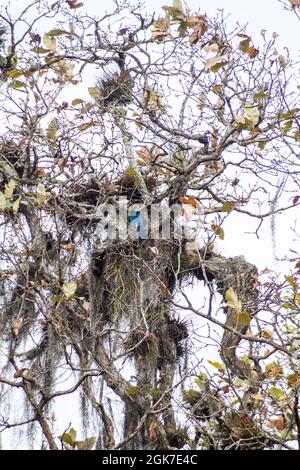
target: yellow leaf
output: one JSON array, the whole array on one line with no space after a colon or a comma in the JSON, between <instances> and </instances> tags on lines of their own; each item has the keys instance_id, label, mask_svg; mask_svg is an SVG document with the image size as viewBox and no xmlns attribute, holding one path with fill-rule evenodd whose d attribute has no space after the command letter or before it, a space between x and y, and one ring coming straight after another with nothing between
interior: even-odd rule
<instances>
[{"instance_id":1,"label":"yellow leaf","mask_svg":"<svg viewBox=\"0 0 300 470\"><path fill-rule=\"evenodd\" d=\"M77 98L72 101L72 106L76 106L83 103L84 101L81 99Z\"/></svg>"},{"instance_id":2,"label":"yellow leaf","mask_svg":"<svg viewBox=\"0 0 300 470\"><path fill-rule=\"evenodd\" d=\"M72 282L68 283L64 283L62 287L62 289L64 293L64 295L68 298L72 297L75 293L77 289L77 283L75 282Z\"/></svg>"},{"instance_id":3,"label":"yellow leaf","mask_svg":"<svg viewBox=\"0 0 300 470\"><path fill-rule=\"evenodd\" d=\"M56 38L52 36L49 36L48 33L45 33L43 37L43 43L45 47L49 50L54 53L56 52Z\"/></svg>"},{"instance_id":4,"label":"yellow leaf","mask_svg":"<svg viewBox=\"0 0 300 470\"><path fill-rule=\"evenodd\" d=\"M241 312L242 305L235 292L231 286L226 292L225 295L225 299L228 306L229 307L236 310L237 312Z\"/></svg>"},{"instance_id":5,"label":"yellow leaf","mask_svg":"<svg viewBox=\"0 0 300 470\"><path fill-rule=\"evenodd\" d=\"M89 95L94 99L98 97L99 97L99 89L96 87L89 87L88 90Z\"/></svg>"},{"instance_id":6,"label":"yellow leaf","mask_svg":"<svg viewBox=\"0 0 300 470\"><path fill-rule=\"evenodd\" d=\"M16 184L14 180L10 180L5 186L4 195L5 199L10 199L12 195L15 188Z\"/></svg>"},{"instance_id":7,"label":"yellow leaf","mask_svg":"<svg viewBox=\"0 0 300 470\"><path fill-rule=\"evenodd\" d=\"M241 326L246 326L250 324L251 320L252 319L250 315L246 313L239 313L238 318L238 325Z\"/></svg>"},{"instance_id":8,"label":"yellow leaf","mask_svg":"<svg viewBox=\"0 0 300 470\"><path fill-rule=\"evenodd\" d=\"M37 193L36 198L39 204L39 205L43 205L45 201L50 194L50 193L47 192L44 184L40 183L37 186Z\"/></svg>"},{"instance_id":9,"label":"yellow leaf","mask_svg":"<svg viewBox=\"0 0 300 470\"><path fill-rule=\"evenodd\" d=\"M12 208L13 214L17 215L16 214L18 213L20 202L20 198L19 198L12 204Z\"/></svg>"},{"instance_id":10,"label":"yellow leaf","mask_svg":"<svg viewBox=\"0 0 300 470\"><path fill-rule=\"evenodd\" d=\"M244 111L246 116L251 122L253 125L254 127L257 123L258 125L260 115L258 109L254 106L250 104L246 104L243 108Z\"/></svg>"},{"instance_id":11,"label":"yellow leaf","mask_svg":"<svg viewBox=\"0 0 300 470\"><path fill-rule=\"evenodd\" d=\"M173 0L173 8L181 12L183 12L183 8L182 1L180 0Z\"/></svg>"},{"instance_id":12,"label":"yellow leaf","mask_svg":"<svg viewBox=\"0 0 300 470\"><path fill-rule=\"evenodd\" d=\"M7 207L7 200L5 198L3 193L1 191L0 193L0 211L3 212Z\"/></svg>"},{"instance_id":13,"label":"yellow leaf","mask_svg":"<svg viewBox=\"0 0 300 470\"><path fill-rule=\"evenodd\" d=\"M47 138L50 140L54 140L58 131L58 128L57 121L54 117L54 119L52 119L48 127L47 134Z\"/></svg>"},{"instance_id":14,"label":"yellow leaf","mask_svg":"<svg viewBox=\"0 0 300 470\"><path fill-rule=\"evenodd\" d=\"M132 396L138 393L140 389L140 387L136 386L128 386L126 389L126 393L130 396Z\"/></svg>"},{"instance_id":15,"label":"yellow leaf","mask_svg":"<svg viewBox=\"0 0 300 470\"><path fill-rule=\"evenodd\" d=\"M6 74L8 78L20 78L18 77L23 76L23 72L19 70L15 69L15 70L10 71Z\"/></svg>"},{"instance_id":16,"label":"yellow leaf","mask_svg":"<svg viewBox=\"0 0 300 470\"><path fill-rule=\"evenodd\" d=\"M25 83L21 81L17 80L14 80L14 81L10 83L9 87L14 89L18 89L23 88L25 87Z\"/></svg>"},{"instance_id":17,"label":"yellow leaf","mask_svg":"<svg viewBox=\"0 0 300 470\"><path fill-rule=\"evenodd\" d=\"M224 371L224 367L221 363L209 360L207 360L208 363L219 370L220 371Z\"/></svg>"}]
</instances>

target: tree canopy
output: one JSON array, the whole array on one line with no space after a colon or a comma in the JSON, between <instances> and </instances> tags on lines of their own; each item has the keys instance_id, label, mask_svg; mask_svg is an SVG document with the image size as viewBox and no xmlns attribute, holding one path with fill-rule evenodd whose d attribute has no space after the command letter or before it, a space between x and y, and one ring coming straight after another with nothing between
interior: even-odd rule
<instances>
[{"instance_id":1,"label":"tree canopy","mask_svg":"<svg viewBox=\"0 0 300 470\"><path fill-rule=\"evenodd\" d=\"M1 366L0 429L15 447L11 427L25 434L38 429L41 437L27 446L52 449L205 449L230 450L300 448L299 371L300 254L287 252L288 272L260 272L244 256L226 257L218 248L217 240L223 240L238 215L257 221L256 236L264 224L270 224L275 245L277 215L300 206L299 171L300 109L297 58L277 46L277 34L262 30L258 41L243 25L230 26L224 11L211 18L203 12L193 12L179 0L150 15L139 1L113 1L98 15L80 0L34 1L0 8L1 131L0 136L0 307ZM64 429L56 412L57 403L67 397L72 406L65 410L70 426ZM300 0L282 2L286 10L300 18ZM80 408L82 427L74 430L72 408Z\"/></svg>"}]
</instances>

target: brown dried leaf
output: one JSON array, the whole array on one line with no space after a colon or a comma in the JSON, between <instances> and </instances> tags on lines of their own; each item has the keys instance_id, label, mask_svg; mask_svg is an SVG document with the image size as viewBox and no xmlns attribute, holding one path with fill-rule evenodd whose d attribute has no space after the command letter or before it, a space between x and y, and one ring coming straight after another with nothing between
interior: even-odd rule
<instances>
[{"instance_id":1,"label":"brown dried leaf","mask_svg":"<svg viewBox=\"0 0 300 470\"><path fill-rule=\"evenodd\" d=\"M156 416L153 416L152 420L149 426L149 437L151 441L155 440L157 437L157 433L158 421Z\"/></svg>"},{"instance_id":2,"label":"brown dried leaf","mask_svg":"<svg viewBox=\"0 0 300 470\"><path fill-rule=\"evenodd\" d=\"M20 329L22 325L22 318L18 318L20 319L17 319L12 327L12 334L16 337L18 336Z\"/></svg>"},{"instance_id":3,"label":"brown dried leaf","mask_svg":"<svg viewBox=\"0 0 300 470\"><path fill-rule=\"evenodd\" d=\"M277 430L280 431L284 430L286 426L285 420L283 416L279 416L272 420L272 423Z\"/></svg>"},{"instance_id":4,"label":"brown dried leaf","mask_svg":"<svg viewBox=\"0 0 300 470\"><path fill-rule=\"evenodd\" d=\"M259 55L259 50L252 46L248 48L247 53L249 57L249 58L253 59L253 58L257 57L258 53Z\"/></svg>"},{"instance_id":5,"label":"brown dried leaf","mask_svg":"<svg viewBox=\"0 0 300 470\"><path fill-rule=\"evenodd\" d=\"M171 37L168 31L170 23L170 18L167 16L164 18L156 20L150 28L150 29L152 35L152 39L156 41L160 42L167 38L167 37Z\"/></svg>"},{"instance_id":6,"label":"brown dried leaf","mask_svg":"<svg viewBox=\"0 0 300 470\"><path fill-rule=\"evenodd\" d=\"M25 372L29 369L25 368L23 368L21 369L16 371L14 375L14 378L19 378L23 376L24 372Z\"/></svg>"},{"instance_id":7,"label":"brown dried leaf","mask_svg":"<svg viewBox=\"0 0 300 470\"><path fill-rule=\"evenodd\" d=\"M189 38L189 43L192 45L196 44L199 40L205 33L207 30L207 25L206 20L202 19L206 17L203 17L199 19L198 23L197 23L194 25L192 33Z\"/></svg>"},{"instance_id":8,"label":"brown dried leaf","mask_svg":"<svg viewBox=\"0 0 300 470\"><path fill-rule=\"evenodd\" d=\"M141 159L142 160L146 163L150 163L151 159L151 154L147 147L143 147L137 150L136 151L136 152Z\"/></svg>"}]
</instances>

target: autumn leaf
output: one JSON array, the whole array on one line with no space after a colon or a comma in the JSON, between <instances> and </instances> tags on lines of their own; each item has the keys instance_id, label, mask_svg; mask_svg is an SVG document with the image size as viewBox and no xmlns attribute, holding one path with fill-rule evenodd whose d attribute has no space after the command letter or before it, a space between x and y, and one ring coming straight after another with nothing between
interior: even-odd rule
<instances>
[{"instance_id":1,"label":"autumn leaf","mask_svg":"<svg viewBox=\"0 0 300 470\"><path fill-rule=\"evenodd\" d=\"M235 203L230 201L225 201L221 209L223 212L227 212L229 213L233 211L235 207Z\"/></svg>"},{"instance_id":2,"label":"autumn leaf","mask_svg":"<svg viewBox=\"0 0 300 470\"><path fill-rule=\"evenodd\" d=\"M235 292L231 286L226 292L225 295L225 299L228 307L229 307L237 311L237 312L241 312L242 307L242 303L241 302L238 298L236 293Z\"/></svg>"},{"instance_id":3,"label":"autumn leaf","mask_svg":"<svg viewBox=\"0 0 300 470\"><path fill-rule=\"evenodd\" d=\"M293 374L289 374L287 378L287 382L290 387L295 386L299 386L300 384L300 374L294 373Z\"/></svg>"},{"instance_id":4,"label":"autumn leaf","mask_svg":"<svg viewBox=\"0 0 300 470\"><path fill-rule=\"evenodd\" d=\"M281 366L276 362L273 362L266 364L265 368L267 377L271 378L280 377L283 375L283 370Z\"/></svg>"},{"instance_id":5,"label":"autumn leaf","mask_svg":"<svg viewBox=\"0 0 300 470\"><path fill-rule=\"evenodd\" d=\"M181 12L183 12L183 8L182 1L180 0L173 0L173 9L175 9Z\"/></svg>"},{"instance_id":6,"label":"autumn leaf","mask_svg":"<svg viewBox=\"0 0 300 470\"><path fill-rule=\"evenodd\" d=\"M58 131L58 126L57 121L54 117L49 124L47 131L47 138L50 140L54 140Z\"/></svg>"},{"instance_id":7,"label":"autumn leaf","mask_svg":"<svg viewBox=\"0 0 300 470\"><path fill-rule=\"evenodd\" d=\"M147 164L151 162L151 154L147 147L143 147L137 150L136 151L137 155L143 160L143 162L147 163Z\"/></svg>"},{"instance_id":8,"label":"autumn leaf","mask_svg":"<svg viewBox=\"0 0 300 470\"><path fill-rule=\"evenodd\" d=\"M238 313L237 320L239 326L245 326L249 325L252 319L250 315L248 313L242 312L240 313Z\"/></svg>"},{"instance_id":9,"label":"autumn leaf","mask_svg":"<svg viewBox=\"0 0 300 470\"><path fill-rule=\"evenodd\" d=\"M4 195L5 199L10 199L13 193L16 186L16 182L14 180L10 180L5 186Z\"/></svg>"},{"instance_id":10,"label":"autumn leaf","mask_svg":"<svg viewBox=\"0 0 300 470\"><path fill-rule=\"evenodd\" d=\"M259 54L259 50L254 47L249 47L247 51L247 53L249 57L249 58L254 59Z\"/></svg>"},{"instance_id":11,"label":"autumn leaf","mask_svg":"<svg viewBox=\"0 0 300 470\"><path fill-rule=\"evenodd\" d=\"M169 29L170 24L170 20L169 16L165 16L167 17L156 20L150 28L151 34L154 41L160 42L169 37L170 37L170 35L168 31Z\"/></svg>"},{"instance_id":12,"label":"autumn leaf","mask_svg":"<svg viewBox=\"0 0 300 470\"><path fill-rule=\"evenodd\" d=\"M77 289L77 283L75 282L70 282L68 283L64 283L62 287L63 292L66 297L68 298L72 297L75 293Z\"/></svg>"},{"instance_id":13,"label":"autumn leaf","mask_svg":"<svg viewBox=\"0 0 300 470\"><path fill-rule=\"evenodd\" d=\"M257 125L259 121L260 115L258 109L254 106L250 104L246 104L242 109L244 110L246 116L251 122L253 126Z\"/></svg>"},{"instance_id":14,"label":"autumn leaf","mask_svg":"<svg viewBox=\"0 0 300 470\"><path fill-rule=\"evenodd\" d=\"M198 20L194 25L192 29L192 32L189 38L189 42L191 46L192 45L196 44L199 40L205 33L207 30L207 22L205 17L200 15L196 18L198 18Z\"/></svg>"},{"instance_id":15,"label":"autumn leaf","mask_svg":"<svg viewBox=\"0 0 300 470\"><path fill-rule=\"evenodd\" d=\"M23 377L24 373L25 372L29 369L25 368L21 368L23 369L20 369L15 372L13 377L16 378L18 378Z\"/></svg>"},{"instance_id":16,"label":"autumn leaf","mask_svg":"<svg viewBox=\"0 0 300 470\"><path fill-rule=\"evenodd\" d=\"M206 361L215 368L218 369L218 370L223 372L225 370L223 365L221 363L209 360Z\"/></svg>"},{"instance_id":17,"label":"autumn leaf","mask_svg":"<svg viewBox=\"0 0 300 470\"><path fill-rule=\"evenodd\" d=\"M213 57L207 60L204 64L204 69L209 70L210 70L215 73L219 70L219 68L226 66L228 63L227 58L224 56L216 56L218 57Z\"/></svg>"},{"instance_id":18,"label":"autumn leaf","mask_svg":"<svg viewBox=\"0 0 300 470\"><path fill-rule=\"evenodd\" d=\"M289 0L293 8L300 7L300 0Z\"/></svg>"},{"instance_id":19,"label":"autumn leaf","mask_svg":"<svg viewBox=\"0 0 300 470\"><path fill-rule=\"evenodd\" d=\"M35 53L38 54L45 54L50 52L50 50L45 48L39 47L38 48L34 48L30 51Z\"/></svg>"},{"instance_id":20,"label":"autumn leaf","mask_svg":"<svg viewBox=\"0 0 300 470\"><path fill-rule=\"evenodd\" d=\"M284 417L282 415L273 419L272 422L275 428L279 431L285 430L286 424Z\"/></svg>"},{"instance_id":21,"label":"autumn leaf","mask_svg":"<svg viewBox=\"0 0 300 470\"><path fill-rule=\"evenodd\" d=\"M153 417L149 426L149 437L151 441L155 440L157 437L157 433L158 421L156 416L153 416Z\"/></svg>"},{"instance_id":22,"label":"autumn leaf","mask_svg":"<svg viewBox=\"0 0 300 470\"><path fill-rule=\"evenodd\" d=\"M77 3L77 1L75 0L66 0L66 2L68 5L70 9L75 9L79 8L83 6L83 3Z\"/></svg>"},{"instance_id":23,"label":"autumn leaf","mask_svg":"<svg viewBox=\"0 0 300 470\"><path fill-rule=\"evenodd\" d=\"M73 105L71 106L76 106L83 103L85 101L81 100L83 99L77 98L73 100L72 100L71 104Z\"/></svg>"},{"instance_id":24,"label":"autumn leaf","mask_svg":"<svg viewBox=\"0 0 300 470\"><path fill-rule=\"evenodd\" d=\"M219 46L218 43L214 42L210 44L209 44L205 46L204 46L203 50L208 53L209 52L211 52L217 54L219 50Z\"/></svg>"},{"instance_id":25,"label":"autumn leaf","mask_svg":"<svg viewBox=\"0 0 300 470\"><path fill-rule=\"evenodd\" d=\"M282 68L285 68L286 64L286 60L284 56L283 55L279 55L278 58L279 63Z\"/></svg>"},{"instance_id":26,"label":"autumn leaf","mask_svg":"<svg viewBox=\"0 0 300 470\"><path fill-rule=\"evenodd\" d=\"M225 233L222 227L218 226L214 224L211 224L211 229L219 239L224 240L225 234Z\"/></svg>"},{"instance_id":27,"label":"autumn leaf","mask_svg":"<svg viewBox=\"0 0 300 470\"><path fill-rule=\"evenodd\" d=\"M91 450L94 446L96 442L96 437L90 437L83 441L77 441L75 442L77 450Z\"/></svg>"},{"instance_id":28,"label":"autumn leaf","mask_svg":"<svg viewBox=\"0 0 300 470\"><path fill-rule=\"evenodd\" d=\"M45 33L43 37L43 43L46 48L53 53L57 52L56 51L56 38L52 36L49 36L48 33Z\"/></svg>"},{"instance_id":29,"label":"autumn leaf","mask_svg":"<svg viewBox=\"0 0 300 470\"><path fill-rule=\"evenodd\" d=\"M300 201L300 196L298 195L294 197L292 201L294 206L295 205Z\"/></svg>"},{"instance_id":30,"label":"autumn leaf","mask_svg":"<svg viewBox=\"0 0 300 470\"><path fill-rule=\"evenodd\" d=\"M22 325L22 318L18 318L15 322L12 327L12 334L16 337L18 336L20 329Z\"/></svg>"},{"instance_id":31,"label":"autumn leaf","mask_svg":"<svg viewBox=\"0 0 300 470\"><path fill-rule=\"evenodd\" d=\"M46 188L44 184L43 183L39 183L37 186L37 192L35 196L40 207L41 206L42 206L47 198L50 194L50 193L46 191Z\"/></svg>"},{"instance_id":32,"label":"autumn leaf","mask_svg":"<svg viewBox=\"0 0 300 470\"><path fill-rule=\"evenodd\" d=\"M273 400L277 401L281 399L285 396L284 392L280 389L275 387L272 387L269 391L269 395Z\"/></svg>"},{"instance_id":33,"label":"autumn leaf","mask_svg":"<svg viewBox=\"0 0 300 470\"><path fill-rule=\"evenodd\" d=\"M126 392L129 396L133 396L140 392L140 387L138 386L129 386L126 388Z\"/></svg>"},{"instance_id":34,"label":"autumn leaf","mask_svg":"<svg viewBox=\"0 0 300 470\"><path fill-rule=\"evenodd\" d=\"M99 89L96 87L89 87L88 90L89 95L94 99L98 97L99 97Z\"/></svg>"}]
</instances>

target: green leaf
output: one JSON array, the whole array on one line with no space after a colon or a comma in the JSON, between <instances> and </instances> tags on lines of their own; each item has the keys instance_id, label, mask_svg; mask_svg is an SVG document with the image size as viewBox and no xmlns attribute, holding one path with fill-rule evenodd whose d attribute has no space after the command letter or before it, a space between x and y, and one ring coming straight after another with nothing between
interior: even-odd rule
<instances>
[{"instance_id":1,"label":"green leaf","mask_svg":"<svg viewBox=\"0 0 300 470\"><path fill-rule=\"evenodd\" d=\"M235 207L235 203L230 201L225 201L223 205L221 210L224 212L228 212L228 213L232 212L232 211Z\"/></svg>"},{"instance_id":2,"label":"green leaf","mask_svg":"<svg viewBox=\"0 0 300 470\"><path fill-rule=\"evenodd\" d=\"M71 104L73 105L71 106L76 106L83 103L85 101L79 98L77 98L73 100Z\"/></svg>"},{"instance_id":3,"label":"green leaf","mask_svg":"<svg viewBox=\"0 0 300 470\"><path fill-rule=\"evenodd\" d=\"M140 387L138 386L129 386L126 388L126 392L129 396L133 396L140 392Z\"/></svg>"},{"instance_id":4,"label":"green leaf","mask_svg":"<svg viewBox=\"0 0 300 470\"><path fill-rule=\"evenodd\" d=\"M211 90L216 94L217 94L222 90L223 86L221 85L214 85L216 86L212 86Z\"/></svg>"},{"instance_id":5,"label":"green leaf","mask_svg":"<svg viewBox=\"0 0 300 470\"><path fill-rule=\"evenodd\" d=\"M51 52L49 51L51 50L47 49L41 47L37 47L39 48L34 48L30 51L35 53L38 54L45 54Z\"/></svg>"},{"instance_id":6,"label":"green leaf","mask_svg":"<svg viewBox=\"0 0 300 470\"><path fill-rule=\"evenodd\" d=\"M242 40L239 44L239 48L243 53L247 53L249 49L250 43L250 39L248 36L246 39Z\"/></svg>"},{"instance_id":7,"label":"green leaf","mask_svg":"<svg viewBox=\"0 0 300 470\"><path fill-rule=\"evenodd\" d=\"M294 290L296 291L298 289L298 285L294 277L295 276L286 276L285 278L288 283L293 289Z\"/></svg>"},{"instance_id":8,"label":"green leaf","mask_svg":"<svg viewBox=\"0 0 300 470\"><path fill-rule=\"evenodd\" d=\"M222 227L218 226L214 225L216 224L211 224L211 228L214 233L222 240L224 240L225 234L225 233Z\"/></svg>"},{"instance_id":9,"label":"green leaf","mask_svg":"<svg viewBox=\"0 0 300 470\"><path fill-rule=\"evenodd\" d=\"M300 129L299 129L295 131L294 136L295 140L298 141L300 140Z\"/></svg>"},{"instance_id":10,"label":"green leaf","mask_svg":"<svg viewBox=\"0 0 300 470\"><path fill-rule=\"evenodd\" d=\"M209 70L210 70L215 73L222 67L223 67L228 64L228 62L225 56L216 56L218 57L213 57L207 60L204 64L204 69Z\"/></svg>"},{"instance_id":11,"label":"green leaf","mask_svg":"<svg viewBox=\"0 0 300 470\"><path fill-rule=\"evenodd\" d=\"M76 442L77 432L74 428L70 428L69 432L68 433L74 443L75 440Z\"/></svg>"},{"instance_id":12,"label":"green leaf","mask_svg":"<svg viewBox=\"0 0 300 470\"><path fill-rule=\"evenodd\" d=\"M186 402L191 404L195 404L194 403L202 398L202 394L198 391L190 389L183 391L183 397L185 401Z\"/></svg>"},{"instance_id":13,"label":"green leaf","mask_svg":"<svg viewBox=\"0 0 300 470\"><path fill-rule=\"evenodd\" d=\"M62 289L64 293L64 295L68 298L72 297L75 293L77 289L77 283L75 282L71 282L67 283L64 283L62 287Z\"/></svg>"},{"instance_id":14,"label":"green leaf","mask_svg":"<svg viewBox=\"0 0 300 470\"><path fill-rule=\"evenodd\" d=\"M9 87L14 89L18 89L26 87L25 83L21 81L17 80L12 81L9 85Z\"/></svg>"},{"instance_id":15,"label":"green leaf","mask_svg":"<svg viewBox=\"0 0 300 470\"><path fill-rule=\"evenodd\" d=\"M253 97L254 100L259 100L264 99L269 97L269 95L267 93L263 92L258 92L254 94Z\"/></svg>"},{"instance_id":16,"label":"green leaf","mask_svg":"<svg viewBox=\"0 0 300 470\"><path fill-rule=\"evenodd\" d=\"M245 326L249 325L252 319L250 315L247 313L241 312L243 313L239 313L238 318L238 325L241 326Z\"/></svg>"},{"instance_id":17,"label":"green leaf","mask_svg":"<svg viewBox=\"0 0 300 470\"><path fill-rule=\"evenodd\" d=\"M272 399L277 401L281 399L286 396L285 395L284 393L281 389L274 387L269 390L269 395Z\"/></svg>"},{"instance_id":18,"label":"green leaf","mask_svg":"<svg viewBox=\"0 0 300 470\"><path fill-rule=\"evenodd\" d=\"M10 78L19 78L19 77L24 75L24 73L22 71L18 70L14 69L16 70L12 70L8 72L7 73L7 77Z\"/></svg>"},{"instance_id":19,"label":"green leaf","mask_svg":"<svg viewBox=\"0 0 300 470\"><path fill-rule=\"evenodd\" d=\"M58 131L58 126L56 118L52 119L49 125L47 130L47 134L46 134L48 139L50 140L54 140Z\"/></svg>"},{"instance_id":20,"label":"green leaf","mask_svg":"<svg viewBox=\"0 0 300 470\"><path fill-rule=\"evenodd\" d=\"M47 34L48 37L53 37L65 35L70 35L70 33L66 31L59 29L54 29L50 31Z\"/></svg>"},{"instance_id":21,"label":"green leaf","mask_svg":"<svg viewBox=\"0 0 300 470\"><path fill-rule=\"evenodd\" d=\"M96 437L90 437L83 441L76 441L76 445L78 450L91 450L95 444L96 442Z\"/></svg>"}]
</instances>

